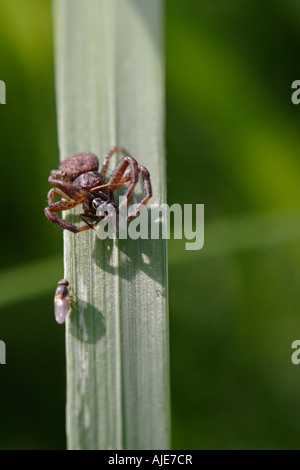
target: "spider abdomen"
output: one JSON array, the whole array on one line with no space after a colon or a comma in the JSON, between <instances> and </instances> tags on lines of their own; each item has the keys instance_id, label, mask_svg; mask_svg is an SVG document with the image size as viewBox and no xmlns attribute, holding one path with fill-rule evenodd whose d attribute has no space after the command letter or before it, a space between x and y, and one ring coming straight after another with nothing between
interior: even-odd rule
<instances>
[{"instance_id":1,"label":"spider abdomen","mask_svg":"<svg viewBox=\"0 0 300 470\"><path fill-rule=\"evenodd\" d=\"M85 173L98 170L98 166L99 164L98 159L96 155L88 152L81 153L75 154L66 158L60 165L59 169L64 172L67 178L73 181L80 175Z\"/></svg>"}]
</instances>

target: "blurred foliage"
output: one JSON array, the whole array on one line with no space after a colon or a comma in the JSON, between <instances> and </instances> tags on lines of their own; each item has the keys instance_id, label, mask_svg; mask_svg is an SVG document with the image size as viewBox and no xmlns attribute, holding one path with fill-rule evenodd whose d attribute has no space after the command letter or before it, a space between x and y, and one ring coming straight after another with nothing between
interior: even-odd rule
<instances>
[{"instance_id":1,"label":"blurred foliage","mask_svg":"<svg viewBox=\"0 0 300 470\"><path fill-rule=\"evenodd\" d=\"M300 191L299 129L300 108L291 104L291 83L300 77L298 54L300 6L292 0L276 0L272 2L221 0L166 0L166 84L167 112L166 137L169 203L205 203L205 246L200 252L186 252L182 241L171 240L169 244L170 278L170 320L173 447L180 449L295 449L299 448L299 369L291 363L291 343L300 337L300 256L299 221ZM65 448L64 415L65 407L64 330L54 323L52 304L55 283L62 275L62 233L47 221L43 214L48 188L47 175L58 163L50 2L46 0L2 0L0 7L0 79L6 82L8 104L0 106L0 130L2 173L0 206L2 222L1 238L0 337L7 344L7 365L0 368L1 399L0 448Z\"/></svg>"}]
</instances>

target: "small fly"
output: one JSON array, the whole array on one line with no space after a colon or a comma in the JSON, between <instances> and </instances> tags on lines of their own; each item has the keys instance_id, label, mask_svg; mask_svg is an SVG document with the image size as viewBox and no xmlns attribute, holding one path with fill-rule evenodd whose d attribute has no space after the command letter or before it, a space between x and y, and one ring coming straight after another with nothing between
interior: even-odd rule
<instances>
[{"instance_id":1,"label":"small fly","mask_svg":"<svg viewBox=\"0 0 300 470\"><path fill-rule=\"evenodd\" d=\"M54 300L54 308L55 318L58 324L64 324L69 308L70 297L69 288L69 283L67 279L61 279L58 283L55 293Z\"/></svg>"}]
</instances>

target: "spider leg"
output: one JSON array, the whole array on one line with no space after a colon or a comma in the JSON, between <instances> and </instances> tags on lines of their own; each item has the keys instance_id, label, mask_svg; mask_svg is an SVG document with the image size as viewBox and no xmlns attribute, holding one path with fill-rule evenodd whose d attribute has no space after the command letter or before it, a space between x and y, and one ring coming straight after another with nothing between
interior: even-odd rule
<instances>
[{"instance_id":1,"label":"spider leg","mask_svg":"<svg viewBox=\"0 0 300 470\"><path fill-rule=\"evenodd\" d=\"M146 204L148 200L152 197L152 189L149 171L144 167L140 165L139 164L138 169L142 176L145 195L145 196L139 204L138 206L133 212L130 216L127 217L127 221L131 220L132 218L136 216L142 206ZM121 206L120 209L121 211Z\"/></svg>"},{"instance_id":2,"label":"spider leg","mask_svg":"<svg viewBox=\"0 0 300 470\"><path fill-rule=\"evenodd\" d=\"M111 177L108 183L91 189L91 191L103 190L104 189L108 190L113 191L120 188L130 181L131 183L127 191L125 196L128 202L130 202L132 198L132 193L136 184L138 180L138 173L139 173L137 161L132 157L126 156L120 161L113 172Z\"/></svg>"},{"instance_id":3,"label":"spider leg","mask_svg":"<svg viewBox=\"0 0 300 470\"><path fill-rule=\"evenodd\" d=\"M138 181L138 174L141 173L143 181L145 196L133 213L126 220L131 220L138 212L141 207L146 204L148 200L152 197L152 190L150 178L150 174L146 168L141 165L138 165L137 161L132 157L127 156L122 159L116 167L108 183L98 187L92 188L91 191L102 190L104 189L112 191L120 188L129 182L130 184L125 194L124 200L119 207L120 211L129 204L132 199L134 189Z\"/></svg>"},{"instance_id":4,"label":"spider leg","mask_svg":"<svg viewBox=\"0 0 300 470\"><path fill-rule=\"evenodd\" d=\"M48 219L52 222L57 224L62 230L66 229L74 233L76 233L92 228L89 226L79 227L79 228L68 222L68 221L64 220L56 215L56 212L67 210L73 208L78 205L78 202L70 199L66 201L61 201L55 202L45 208L44 212Z\"/></svg>"},{"instance_id":5,"label":"spider leg","mask_svg":"<svg viewBox=\"0 0 300 470\"><path fill-rule=\"evenodd\" d=\"M85 200L82 204L82 205L84 212L80 214L79 213L79 217L91 228L94 229L94 228L99 222L102 218L100 215L100 217L93 213L89 207L89 203ZM93 224L87 221L86 219L90 219L97 222Z\"/></svg>"},{"instance_id":6,"label":"spider leg","mask_svg":"<svg viewBox=\"0 0 300 470\"><path fill-rule=\"evenodd\" d=\"M152 189L149 171L142 165L138 165L136 161L131 157L130 158L136 162L137 166L138 173L141 173L142 177L145 196L131 215L127 219L127 221L131 220L132 218L136 216L142 206L145 205L152 196ZM119 207L120 211L131 201L133 192L137 182L134 175L134 179L132 179L132 171L130 174L128 167L126 171L122 176L118 184L118 188L126 184L131 181L131 184L126 192L124 200ZM111 185L112 177L108 184ZM115 186L114 189L118 189ZM132 162L129 163L132 164Z\"/></svg>"},{"instance_id":7,"label":"spider leg","mask_svg":"<svg viewBox=\"0 0 300 470\"><path fill-rule=\"evenodd\" d=\"M68 195L67 195L62 191L58 188L54 187L55 188L50 189L47 196L49 206L53 204L54 202L54 196L55 194L61 197L66 199L70 199Z\"/></svg>"},{"instance_id":8,"label":"spider leg","mask_svg":"<svg viewBox=\"0 0 300 470\"><path fill-rule=\"evenodd\" d=\"M55 193L59 195L61 194L57 191L60 190L60 192L64 194L62 197L71 199L78 202L77 203L77 204L81 202L83 200L88 196L92 198L92 195L87 191L81 188L79 188L75 186L71 183L69 183L59 178L55 178L54 176L50 175L48 179L49 183L56 187L56 189Z\"/></svg>"},{"instance_id":9,"label":"spider leg","mask_svg":"<svg viewBox=\"0 0 300 470\"><path fill-rule=\"evenodd\" d=\"M115 203L115 198L112 190L110 190L109 192L108 190L108 194L109 200L113 203Z\"/></svg>"},{"instance_id":10,"label":"spider leg","mask_svg":"<svg viewBox=\"0 0 300 470\"><path fill-rule=\"evenodd\" d=\"M55 178L59 178L66 177L65 172L61 170L51 170L51 171L50 175Z\"/></svg>"},{"instance_id":11,"label":"spider leg","mask_svg":"<svg viewBox=\"0 0 300 470\"><path fill-rule=\"evenodd\" d=\"M78 229L78 228L64 220L55 215L54 212L62 210L66 210L74 207L79 204L72 199L60 189L54 186L48 193L48 208L45 209L45 212L49 220L53 222L58 224L63 230L65 228L72 231L76 230L77 231L83 231ZM54 196L55 194L63 198L68 199L68 201L58 201L56 204L54 201ZM92 224L87 223L83 218L82 220L91 228L93 228ZM64 202L70 202L70 207L65 205ZM73 226L73 229L69 228ZM81 215L78 216L81 217Z\"/></svg>"},{"instance_id":12,"label":"spider leg","mask_svg":"<svg viewBox=\"0 0 300 470\"><path fill-rule=\"evenodd\" d=\"M102 217L100 217L94 214L90 214L82 213L83 214L79 214L79 216L83 222L84 222L91 228L95 230L94 228L100 221ZM97 221L93 224L91 223L86 220L84 220L88 218L89 218Z\"/></svg>"},{"instance_id":13,"label":"spider leg","mask_svg":"<svg viewBox=\"0 0 300 470\"><path fill-rule=\"evenodd\" d=\"M91 228L95 230L95 228L94 227L99 223L102 218L101 216L98 216L94 214L90 214L82 213L84 214L79 214L79 217ZM84 219L86 218L90 218L94 220L98 220L93 224L90 224L89 222ZM110 250L110 247L106 239L104 240L107 246L107 249Z\"/></svg>"},{"instance_id":14,"label":"spider leg","mask_svg":"<svg viewBox=\"0 0 300 470\"><path fill-rule=\"evenodd\" d=\"M100 172L102 176L105 176L106 174L110 159L116 152L120 152L124 150L123 147L118 147L116 146L111 149L106 156L103 162L102 167Z\"/></svg>"},{"instance_id":15,"label":"spider leg","mask_svg":"<svg viewBox=\"0 0 300 470\"><path fill-rule=\"evenodd\" d=\"M88 218L94 220L98 220L99 218L100 217L95 214L91 214L83 213L78 215L80 216L78 217L81 217L83 221L83 218Z\"/></svg>"}]
</instances>

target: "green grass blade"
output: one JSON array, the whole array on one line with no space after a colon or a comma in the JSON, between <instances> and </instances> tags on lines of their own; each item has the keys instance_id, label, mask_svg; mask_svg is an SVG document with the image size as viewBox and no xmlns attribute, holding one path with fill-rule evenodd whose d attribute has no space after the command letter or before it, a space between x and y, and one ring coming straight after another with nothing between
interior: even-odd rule
<instances>
[{"instance_id":1,"label":"green grass blade","mask_svg":"<svg viewBox=\"0 0 300 470\"><path fill-rule=\"evenodd\" d=\"M90 231L79 234L64 233L65 275L69 280L74 293L75 307L66 325L67 379L67 425L68 445L69 449L163 449L169 446L169 376L167 298L167 261L165 240L120 240L119 244L110 242L112 249L108 251L105 244ZM142 164L150 170L153 187L153 203L165 202L165 178L163 136L164 128L162 36L162 2L158 0L86 0L60 0L54 2L57 102L60 158L82 151L91 151L102 157L114 145L122 145ZM141 185L133 202L141 198Z\"/></svg>"}]
</instances>

